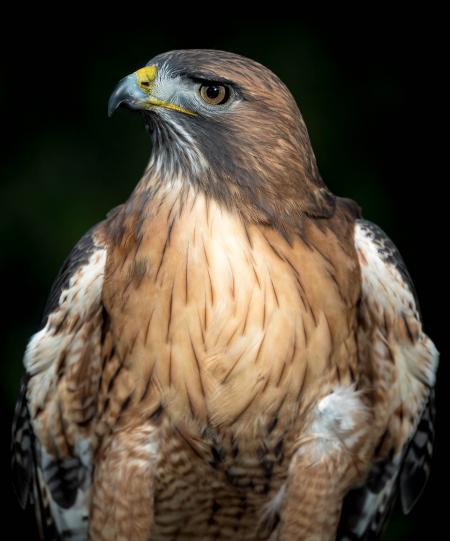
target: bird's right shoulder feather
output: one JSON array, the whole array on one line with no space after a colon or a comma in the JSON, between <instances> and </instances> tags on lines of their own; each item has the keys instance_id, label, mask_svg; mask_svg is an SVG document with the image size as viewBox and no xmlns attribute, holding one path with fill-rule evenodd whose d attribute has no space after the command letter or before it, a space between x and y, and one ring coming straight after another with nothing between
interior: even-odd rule
<instances>
[{"instance_id":1,"label":"bird's right shoulder feather","mask_svg":"<svg viewBox=\"0 0 450 541\"><path fill-rule=\"evenodd\" d=\"M95 413L94 399L101 374L104 315L102 293L107 250L104 221L87 232L75 246L64 263L51 289L40 330L31 337L24 356L25 374L16 409L13 428L12 463L16 491L22 506L31 503L35 505L41 536L47 538L49 527L54 532L72 532L76 536L64 535L63 539L76 539L78 534L82 536L83 522L86 512L85 495L89 482L91 465L89 424ZM50 537L57 538L53 532Z\"/></svg>"}]
</instances>

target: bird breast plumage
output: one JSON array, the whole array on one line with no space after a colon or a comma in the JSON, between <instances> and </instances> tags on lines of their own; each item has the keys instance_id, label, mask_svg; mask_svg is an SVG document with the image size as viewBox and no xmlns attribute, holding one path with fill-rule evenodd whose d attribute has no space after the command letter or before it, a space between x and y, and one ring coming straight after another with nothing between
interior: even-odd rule
<instances>
[{"instance_id":1,"label":"bird breast plumage","mask_svg":"<svg viewBox=\"0 0 450 541\"><path fill-rule=\"evenodd\" d=\"M232 426L235 431L248 431L268 423L282 406L288 414L284 419L298 418L298 408L306 406L312 382L319 382L327 393L327 380L335 380L335 375L349 379L356 363L351 304L355 302L355 270L331 232L311 231L308 237L320 236L322 249L329 250L328 256L298 238L290 242L272 228L247 224L236 214L209 200L202 194L191 191L181 194L174 188L142 206L139 216L128 210L123 222L127 231L110 251L105 274L105 306L111 318L111 330L118 362L124 366L115 384L122 399L133 396L129 402L149 405L150 409L162 404L174 424L192 422L220 427ZM110 378L117 368L111 362Z\"/></svg>"}]
</instances>

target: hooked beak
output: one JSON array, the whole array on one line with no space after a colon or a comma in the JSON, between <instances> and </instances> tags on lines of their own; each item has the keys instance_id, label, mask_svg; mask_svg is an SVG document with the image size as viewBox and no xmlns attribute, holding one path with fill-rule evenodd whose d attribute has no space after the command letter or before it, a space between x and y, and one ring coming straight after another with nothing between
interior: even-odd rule
<instances>
[{"instance_id":1,"label":"hooked beak","mask_svg":"<svg viewBox=\"0 0 450 541\"><path fill-rule=\"evenodd\" d=\"M120 81L109 98L108 107L108 116L111 117L115 110L122 105L133 110L151 110L157 107L162 107L194 116L197 114L183 108L175 104L161 100L155 95L155 81L157 76L158 70L157 66L152 65L143 68L134 73L127 76Z\"/></svg>"}]
</instances>

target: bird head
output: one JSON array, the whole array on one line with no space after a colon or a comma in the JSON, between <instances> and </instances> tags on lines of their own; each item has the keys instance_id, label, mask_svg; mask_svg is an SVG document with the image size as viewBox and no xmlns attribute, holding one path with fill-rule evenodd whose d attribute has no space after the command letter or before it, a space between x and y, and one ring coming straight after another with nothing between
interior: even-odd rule
<instances>
[{"instance_id":1,"label":"bird head","mask_svg":"<svg viewBox=\"0 0 450 541\"><path fill-rule=\"evenodd\" d=\"M144 67L121 80L111 96L108 109L109 116L120 106L143 112L144 121L153 138L152 156L147 171L169 180L176 178L196 186L229 207L235 205L252 220L274 223L281 219L286 223L298 221L302 214L318 217L330 217L334 208L334 198L321 179L304 122L292 94L276 75L259 63L236 54L213 50L178 50L156 56Z\"/></svg>"}]
</instances>

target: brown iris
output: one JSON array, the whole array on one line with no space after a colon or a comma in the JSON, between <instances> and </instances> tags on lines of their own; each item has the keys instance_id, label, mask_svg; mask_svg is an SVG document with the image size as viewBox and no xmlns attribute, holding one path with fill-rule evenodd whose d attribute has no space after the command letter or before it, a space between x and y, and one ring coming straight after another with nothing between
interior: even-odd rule
<instances>
[{"instance_id":1,"label":"brown iris","mask_svg":"<svg viewBox=\"0 0 450 541\"><path fill-rule=\"evenodd\" d=\"M225 103L229 98L230 93L228 88L224 85L218 84L202 84L199 90L200 95L204 102L210 105L220 105Z\"/></svg>"}]
</instances>

